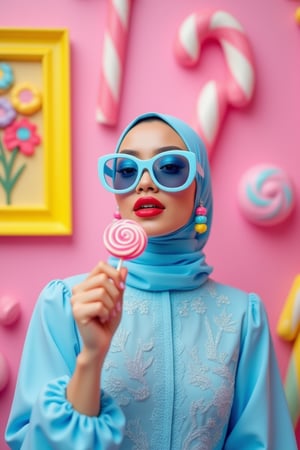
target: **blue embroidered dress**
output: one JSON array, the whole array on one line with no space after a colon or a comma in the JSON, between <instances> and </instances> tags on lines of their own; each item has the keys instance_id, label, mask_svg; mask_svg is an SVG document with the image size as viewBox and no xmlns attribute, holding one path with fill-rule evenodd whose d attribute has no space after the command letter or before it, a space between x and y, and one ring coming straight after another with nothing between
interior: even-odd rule
<instances>
[{"instance_id":1,"label":"blue embroidered dress","mask_svg":"<svg viewBox=\"0 0 300 450\"><path fill-rule=\"evenodd\" d=\"M7 432L7 439L12 449L35 450L43 449L82 450L103 449L168 450L270 449L274 450L297 449L269 333L265 311L258 297L208 280L198 289L180 292L172 291L152 292L126 287L122 320L107 356L102 376L103 396L103 408L99 417L85 417L74 410L65 397L65 389L74 370L81 343L72 315L70 304L70 287L79 281L78 277L62 281L53 281L43 290L34 312L25 344L16 393Z\"/></svg>"},{"instance_id":2,"label":"blue embroidered dress","mask_svg":"<svg viewBox=\"0 0 300 450\"><path fill-rule=\"evenodd\" d=\"M209 276L213 269L206 264L203 251L209 232L199 235L194 232L194 214L183 228L168 235L150 238L145 252L138 259L126 262L128 268L122 318L107 355L101 377L101 410L98 417L89 417L76 412L66 398L66 387L74 371L82 343L72 312L70 302L72 286L80 282L84 275L53 281L44 288L35 307L25 342L14 399L6 432L6 439L12 450L222 450L296 450L297 447L271 339L264 306L258 297L216 282ZM126 128L117 145L117 151L124 135L140 120L157 119L165 121L180 135L188 151L194 152L202 169L196 176L195 210L202 201L207 209L208 230L211 226L212 212L212 200L209 168L205 149L198 135L188 126L177 118L156 113L148 113L137 118ZM110 261L114 266L118 262L111 257Z\"/></svg>"}]
</instances>

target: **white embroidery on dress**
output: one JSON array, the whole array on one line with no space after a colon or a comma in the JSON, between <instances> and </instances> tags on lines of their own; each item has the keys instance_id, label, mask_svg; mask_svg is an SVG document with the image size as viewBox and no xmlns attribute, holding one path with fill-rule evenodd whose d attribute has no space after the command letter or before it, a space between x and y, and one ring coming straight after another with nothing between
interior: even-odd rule
<instances>
[{"instance_id":1,"label":"white embroidery on dress","mask_svg":"<svg viewBox=\"0 0 300 450\"><path fill-rule=\"evenodd\" d=\"M165 294L161 296L148 293L134 292L124 305L123 313L128 316L121 324L113 340L105 366L105 387L122 407L127 418L125 434L124 448L134 450L147 450L154 448L165 447L163 439L169 432L174 450L210 450L217 447L225 433L225 428L232 404L236 366L239 356L238 339L233 336L240 332L238 326L239 320L230 297L223 288L218 292L218 285L209 280L200 290L172 294L167 298ZM165 380L165 360L162 356L161 350L165 343L165 337L173 339L174 365L174 378L175 386L171 385L170 390L174 389L174 405L166 391ZM158 301L170 301L172 329L164 329L165 323L161 315ZM143 315L142 322L138 319Z\"/></svg>"},{"instance_id":2,"label":"white embroidery on dress","mask_svg":"<svg viewBox=\"0 0 300 450\"><path fill-rule=\"evenodd\" d=\"M191 311L201 315L205 314L207 310L207 306L201 298L196 298L191 301L187 300L180 302L178 309L179 315L183 317L187 317L190 313Z\"/></svg>"},{"instance_id":3,"label":"white embroidery on dress","mask_svg":"<svg viewBox=\"0 0 300 450\"><path fill-rule=\"evenodd\" d=\"M201 419L204 413L207 411L208 408L201 399L200 401L192 403L191 409L192 427L191 431L183 443L183 450L196 449L207 450L211 450L212 438L216 432L216 424L214 419L210 418L207 421L204 425L200 424L202 423Z\"/></svg>"},{"instance_id":4,"label":"white embroidery on dress","mask_svg":"<svg viewBox=\"0 0 300 450\"><path fill-rule=\"evenodd\" d=\"M135 419L128 422L128 423L125 430L125 435L132 441L134 445L131 450L149 450L149 445L147 439L146 433L143 430L141 426L140 421L139 419Z\"/></svg>"},{"instance_id":5,"label":"white embroidery on dress","mask_svg":"<svg viewBox=\"0 0 300 450\"><path fill-rule=\"evenodd\" d=\"M149 397L150 391L146 378L147 371L153 362L153 357L145 358L145 353L150 352L153 348L153 342L143 345L141 344L137 345L137 350L134 358L130 358L126 352L124 347L121 351L125 353L124 364L130 379L136 382L137 386L135 389L132 383L129 384L127 381L111 376L108 381L109 389L112 395L118 397L118 400L121 406L125 406L129 404L131 400L142 401ZM115 368L115 365L110 361L105 365L105 369L111 368Z\"/></svg>"},{"instance_id":6,"label":"white embroidery on dress","mask_svg":"<svg viewBox=\"0 0 300 450\"><path fill-rule=\"evenodd\" d=\"M138 312L141 314L147 314L149 313L148 302L146 301L132 301L130 302L126 302L126 304L124 304L124 311L131 315L137 312Z\"/></svg>"},{"instance_id":7,"label":"white embroidery on dress","mask_svg":"<svg viewBox=\"0 0 300 450\"><path fill-rule=\"evenodd\" d=\"M130 334L130 332L121 327L120 326L117 330L117 331L112 342L110 351L114 353L115 352L121 352L125 351L125 347L128 340L128 338Z\"/></svg>"},{"instance_id":8,"label":"white embroidery on dress","mask_svg":"<svg viewBox=\"0 0 300 450\"><path fill-rule=\"evenodd\" d=\"M181 301L179 306L181 320L185 320L196 312L203 317L203 322L199 322L200 330L203 324L206 334L206 340L201 340L205 347L194 346L190 353L188 372L189 381L191 385L199 388L201 392L194 391L194 395L200 398L192 402L190 407L191 427L181 445L182 450L191 450L195 449L210 450L215 447L221 438L224 426L231 407L234 388L234 376L239 352L238 348L233 348L230 354L225 350L226 346L221 346L226 334L236 334L238 330L237 323L233 314L227 310L230 304L230 298L224 294L218 295L214 282L208 282L207 287L208 297L199 298L198 305L194 299ZM214 316L207 314L207 303L215 299L217 308L221 308L220 312ZM200 352L205 348L205 356Z\"/></svg>"}]
</instances>

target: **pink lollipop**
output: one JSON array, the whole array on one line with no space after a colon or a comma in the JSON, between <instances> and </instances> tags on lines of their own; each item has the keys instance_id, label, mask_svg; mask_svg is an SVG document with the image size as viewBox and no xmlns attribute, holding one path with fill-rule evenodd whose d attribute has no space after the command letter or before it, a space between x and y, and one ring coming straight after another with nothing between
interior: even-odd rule
<instances>
[{"instance_id":1,"label":"pink lollipop","mask_svg":"<svg viewBox=\"0 0 300 450\"><path fill-rule=\"evenodd\" d=\"M104 231L103 240L104 240L104 244L109 253L116 257L121 258L117 269L120 269L123 260L132 259L138 257L146 249L148 238L146 232L136 221L123 219L117 220L108 225Z\"/></svg>"}]
</instances>

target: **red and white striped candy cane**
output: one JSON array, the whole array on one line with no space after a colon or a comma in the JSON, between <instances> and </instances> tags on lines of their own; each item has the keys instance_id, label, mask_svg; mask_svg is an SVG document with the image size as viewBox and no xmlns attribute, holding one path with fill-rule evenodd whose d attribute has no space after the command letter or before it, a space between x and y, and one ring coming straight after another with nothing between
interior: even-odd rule
<instances>
[{"instance_id":1,"label":"red and white striped candy cane","mask_svg":"<svg viewBox=\"0 0 300 450\"><path fill-rule=\"evenodd\" d=\"M181 65L188 67L194 67L198 62L202 43L208 39L213 39L219 42L223 51L230 75L226 81L220 82L211 80L202 89L197 100L195 129L205 142L209 155L215 142L228 105L243 107L251 100L254 91L255 75L253 57L249 43L241 24L229 13L219 10L205 12L197 12L190 15L183 21L177 33L175 47L175 55Z\"/></svg>"},{"instance_id":2,"label":"red and white striped candy cane","mask_svg":"<svg viewBox=\"0 0 300 450\"><path fill-rule=\"evenodd\" d=\"M116 125L118 118L122 84L126 55L128 33L129 29L129 24L132 2L134 0L109 0L107 21L104 36L104 41L102 59L102 63L100 79L100 90L97 105L96 120L100 123L108 125Z\"/></svg>"}]
</instances>

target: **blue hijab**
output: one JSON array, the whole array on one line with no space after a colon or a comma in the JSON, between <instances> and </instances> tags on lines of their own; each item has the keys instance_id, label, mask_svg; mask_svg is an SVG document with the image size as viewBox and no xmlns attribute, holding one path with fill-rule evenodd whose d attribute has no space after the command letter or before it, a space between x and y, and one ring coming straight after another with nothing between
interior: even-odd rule
<instances>
[{"instance_id":1,"label":"blue hijab","mask_svg":"<svg viewBox=\"0 0 300 450\"><path fill-rule=\"evenodd\" d=\"M181 138L189 151L193 152L196 156L197 161L203 169L203 177L197 172L196 179L197 184L194 207L194 211L187 224L172 233L155 237L149 237L147 248L142 255L133 260L124 261L124 265L129 269L126 284L139 289L155 291L176 290L193 290L205 282L212 270L206 263L203 248L208 238L212 217L212 200L211 179L206 149L200 138L192 128L178 118L168 115L151 112L136 117L125 129L121 135L116 147L117 153L125 136L135 125L144 120L151 119L159 119L168 124ZM195 210L201 203L207 208L207 232L203 234L195 233L194 226ZM109 262L116 267L118 262L118 258L110 257Z\"/></svg>"}]
</instances>

